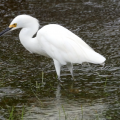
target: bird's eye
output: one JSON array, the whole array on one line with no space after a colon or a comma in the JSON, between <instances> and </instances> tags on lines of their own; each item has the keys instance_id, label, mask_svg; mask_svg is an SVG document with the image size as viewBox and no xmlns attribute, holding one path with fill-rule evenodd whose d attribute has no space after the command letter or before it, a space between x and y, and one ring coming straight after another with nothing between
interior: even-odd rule
<instances>
[{"instance_id":1,"label":"bird's eye","mask_svg":"<svg viewBox=\"0 0 120 120\"><path fill-rule=\"evenodd\" d=\"M13 26L16 27L17 25L17 23L14 23Z\"/></svg>"}]
</instances>

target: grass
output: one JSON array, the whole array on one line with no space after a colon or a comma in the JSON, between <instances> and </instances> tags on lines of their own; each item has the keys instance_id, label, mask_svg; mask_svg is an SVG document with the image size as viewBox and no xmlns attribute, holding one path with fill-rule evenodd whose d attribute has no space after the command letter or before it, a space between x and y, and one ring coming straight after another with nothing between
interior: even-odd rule
<instances>
[{"instance_id":1,"label":"grass","mask_svg":"<svg viewBox=\"0 0 120 120\"><path fill-rule=\"evenodd\" d=\"M36 80L36 89L40 89L41 85L41 83L38 83Z\"/></svg>"},{"instance_id":2,"label":"grass","mask_svg":"<svg viewBox=\"0 0 120 120\"><path fill-rule=\"evenodd\" d=\"M43 80L44 80L44 72L42 70L42 83L38 83L38 81L36 81L36 89L39 90L40 90L41 87L44 87L45 84Z\"/></svg>"},{"instance_id":3,"label":"grass","mask_svg":"<svg viewBox=\"0 0 120 120\"><path fill-rule=\"evenodd\" d=\"M25 112L25 107L23 105L22 111L21 120L23 120L24 110Z\"/></svg>"},{"instance_id":4,"label":"grass","mask_svg":"<svg viewBox=\"0 0 120 120\"><path fill-rule=\"evenodd\" d=\"M5 73L0 81L0 87L4 87L5 85Z\"/></svg>"},{"instance_id":5,"label":"grass","mask_svg":"<svg viewBox=\"0 0 120 120\"><path fill-rule=\"evenodd\" d=\"M44 72L42 70L42 84L43 82L44 76Z\"/></svg>"},{"instance_id":6,"label":"grass","mask_svg":"<svg viewBox=\"0 0 120 120\"><path fill-rule=\"evenodd\" d=\"M43 103L42 102L37 95L38 94L34 94L36 93L32 90L32 86L31 89L31 90L34 95L37 99L39 101L40 105L42 105L43 108Z\"/></svg>"},{"instance_id":7,"label":"grass","mask_svg":"<svg viewBox=\"0 0 120 120\"><path fill-rule=\"evenodd\" d=\"M106 87L107 83L107 76L105 82L104 87ZM97 72L95 73L101 78L100 74Z\"/></svg>"},{"instance_id":8,"label":"grass","mask_svg":"<svg viewBox=\"0 0 120 120\"><path fill-rule=\"evenodd\" d=\"M13 106L10 108L7 107L9 115L9 118L6 120L17 120L15 119L19 120L23 120L24 112L25 114L25 109L24 105L23 105L21 113L21 116L19 112L17 114L16 111L15 106Z\"/></svg>"},{"instance_id":9,"label":"grass","mask_svg":"<svg viewBox=\"0 0 120 120\"><path fill-rule=\"evenodd\" d=\"M67 119L67 115L66 115L63 105L62 107L65 118L65 120Z\"/></svg>"},{"instance_id":10,"label":"grass","mask_svg":"<svg viewBox=\"0 0 120 120\"><path fill-rule=\"evenodd\" d=\"M82 120L83 120L83 108L81 104L81 106L82 116Z\"/></svg>"},{"instance_id":11,"label":"grass","mask_svg":"<svg viewBox=\"0 0 120 120\"><path fill-rule=\"evenodd\" d=\"M106 87L107 83L107 76L106 79L104 87Z\"/></svg>"},{"instance_id":12,"label":"grass","mask_svg":"<svg viewBox=\"0 0 120 120\"><path fill-rule=\"evenodd\" d=\"M11 111L9 111L10 113L9 120L13 120L14 118L14 113L13 115L14 110L14 106L13 106Z\"/></svg>"},{"instance_id":13,"label":"grass","mask_svg":"<svg viewBox=\"0 0 120 120\"><path fill-rule=\"evenodd\" d=\"M44 72L42 70L42 83L38 83L38 81L36 81L36 83L35 87L37 92L38 92L42 89L40 88L45 86L43 85L45 85L43 79L44 81ZM32 86L31 83L30 81L30 83L31 87L30 87L33 94L37 99L41 106L43 107L43 103L42 102L34 91Z\"/></svg>"}]
</instances>

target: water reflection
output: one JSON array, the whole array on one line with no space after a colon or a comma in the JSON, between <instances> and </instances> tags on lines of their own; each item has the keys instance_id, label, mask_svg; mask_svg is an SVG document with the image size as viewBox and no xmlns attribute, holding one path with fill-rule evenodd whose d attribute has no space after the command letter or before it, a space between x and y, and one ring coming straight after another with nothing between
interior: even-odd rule
<instances>
[{"instance_id":1,"label":"water reflection","mask_svg":"<svg viewBox=\"0 0 120 120\"><path fill-rule=\"evenodd\" d=\"M42 100L44 105L43 107L38 107L38 105L34 104L34 105L32 104L29 108L28 106L27 111L24 118L25 120L30 119L42 120L43 119L55 120L62 119L60 120L71 119L82 119L86 120L90 118L91 119L96 119L98 118L102 120L104 118L103 113L107 106L103 103L103 99L97 99L94 101L93 99L92 103L89 99L80 98L79 100L74 100L74 98L70 99L61 96L61 84L58 84L57 86L56 93L55 91L56 97L54 98L45 98ZM37 99L36 102L38 102Z\"/></svg>"},{"instance_id":2,"label":"water reflection","mask_svg":"<svg viewBox=\"0 0 120 120\"><path fill-rule=\"evenodd\" d=\"M45 57L31 54L23 48L18 39L18 31L6 34L6 35L0 38L0 95L0 107L2 108L0 111L0 119L5 120L3 119L9 118L9 113L8 108L15 106L14 114L16 119L21 115L21 111L24 103L25 107L24 120L31 119L55 119L55 120L59 119L64 120L65 118L65 113L69 119L84 119L82 120L91 119L93 120L98 118L102 120L107 119L115 120L120 119L119 115L120 107L119 100L120 102L120 79L120 70L119 43L120 39L119 34L119 25L120 21L119 10L119 1L115 0L82 0L81 2L78 0L46 0L42 1L34 0L25 0L11 1L5 0L1 2L0 8L1 24L0 30L1 31L8 26L11 20L12 19L19 14L29 14L39 19L40 21L41 27L46 24L53 23L61 24L69 29L86 41L88 44L98 52L104 55L107 59L106 64L104 68L100 66L91 64L89 65L74 65L74 74L76 81L72 83L72 79L70 74L66 67L63 67L62 72L62 77L61 77L64 82L60 84L58 84L54 67L52 60ZM45 84L42 86L42 77ZM42 70L44 74L44 78L42 75ZM41 101L43 104L42 106Z\"/></svg>"}]
</instances>

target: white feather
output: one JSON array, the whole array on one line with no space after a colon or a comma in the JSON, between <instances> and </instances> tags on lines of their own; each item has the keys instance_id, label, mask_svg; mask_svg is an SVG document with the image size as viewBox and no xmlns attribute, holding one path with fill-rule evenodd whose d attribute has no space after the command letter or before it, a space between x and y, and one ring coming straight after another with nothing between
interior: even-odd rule
<instances>
[{"instance_id":1,"label":"white feather","mask_svg":"<svg viewBox=\"0 0 120 120\"><path fill-rule=\"evenodd\" d=\"M98 64L102 64L105 60L105 58L103 56L96 52L80 38L73 33L67 29L59 25L55 24L50 24L45 26L38 31L37 37L39 44L50 57L55 59L60 62L60 63L64 65L68 63L68 62L73 63L80 63L80 64L84 62L88 62Z\"/></svg>"}]
</instances>

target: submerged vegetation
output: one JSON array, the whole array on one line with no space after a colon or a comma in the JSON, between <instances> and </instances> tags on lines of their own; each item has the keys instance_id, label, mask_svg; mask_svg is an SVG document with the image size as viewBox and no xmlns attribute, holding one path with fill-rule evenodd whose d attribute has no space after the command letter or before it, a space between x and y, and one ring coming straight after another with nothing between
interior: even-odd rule
<instances>
[{"instance_id":1,"label":"submerged vegetation","mask_svg":"<svg viewBox=\"0 0 120 120\"><path fill-rule=\"evenodd\" d=\"M28 82L30 85L29 89L27 94L30 94L26 96L28 97L29 95L35 99L35 101L39 107L40 109L44 109L46 105L46 103L41 99L40 94L45 92L45 90L48 95L51 90L53 92L55 92L56 91L56 99L60 100L59 95L60 97L60 90L59 86L60 87L65 90L66 88L62 84L58 82L58 85L57 92L53 85L54 84L49 84L49 89L50 91L46 91L46 87L47 83L45 85L43 74L42 72L42 76L41 78L42 80L40 84L38 81L33 82L35 83L33 84L32 82ZM8 103L6 102L7 100L6 98L4 101L6 108L6 112L7 114L3 115L9 120L26 120L26 112L29 111L29 114L33 113L28 110L29 106L29 104L27 104L25 100L24 104L26 104L19 107L13 105L11 106L12 101ZM69 111L67 111L68 107L67 109L65 105L60 104L56 114L56 116L59 116L55 119L64 120L86 120L86 110L82 104L79 107L79 112L74 113L74 114ZM99 110L97 110L98 108L96 107L94 111L94 115L87 115L92 117L88 119L91 120L101 120L101 117L105 116L105 112L99 113ZM76 83L72 82L72 88L70 85L70 89L68 94L75 95L75 94L80 95L79 90L74 89L73 85ZM108 96L105 90L105 89L107 86L107 78L106 78L104 83L102 87L102 88L104 92L100 94L105 94L106 98ZM111 118L109 114L108 116L107 114L106 119L111 120L112 120L112 116ZM92 105L94 103L90 103L92 107ZM46 115L50 113L45 113ZM101 80L103 79L101 76ZM33 104L33 108L35 107ZM1 105L1 109L3 109L2 107ZM65 94L68 96L70 95ZM99 94L98 95L99 97Z\"/></svg>"}]
</instances>

